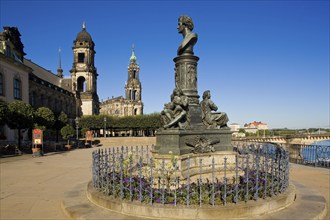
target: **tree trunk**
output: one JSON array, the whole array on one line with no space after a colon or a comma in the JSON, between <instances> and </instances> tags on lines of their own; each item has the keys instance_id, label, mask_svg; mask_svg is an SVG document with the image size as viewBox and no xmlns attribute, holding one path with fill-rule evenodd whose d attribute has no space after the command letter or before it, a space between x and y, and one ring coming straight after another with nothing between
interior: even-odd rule
<instances>
[{"instance_id":1,"label":"tree trunk","mask_svg":"<svg viewBox=\"0 0 330 220\"><path fill-rule=\"evenodd\" d=\"M18 128L18 148L22 147L21 146L21 130L22 129Z\"/></svg>"},{"instance_id":2,"label":"tree trunk","mask_svg":"<svg viewBox=\"0 0 330 220\"><path fill-rule=\"evenodd\" d=\"M56 129L56 143L58 143L58 135L59 131L60 130Z\"/></svg>"}]
</instances>

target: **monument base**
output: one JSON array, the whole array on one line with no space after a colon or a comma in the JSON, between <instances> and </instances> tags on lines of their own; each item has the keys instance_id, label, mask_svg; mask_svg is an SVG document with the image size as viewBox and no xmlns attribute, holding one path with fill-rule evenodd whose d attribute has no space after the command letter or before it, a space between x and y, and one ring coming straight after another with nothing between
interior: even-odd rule
<instances>
[{"instance_id":1,"label":"monument base","mask_svg":"<svg viewBox=\"0 0 330 220\"><path fill-rule=\"evenodd\" d=\"M212 179L212 168L214 173L224 175L224 172L226 172L226 176L229 177L235 176L235 169L236 163L235 159L236 157L236 153L232 151L216 151L218 152L196 154L192 153L177 156L171 155L167 155L154 153L153 155L155 166L155 170L161 170L162 160L167 166L171 163L174 167L173 159L176 159L177 167L176 175L173 170L171 174L171 178L175 178L174 174L182 180L186 180L188 177L193 181L199 178L201 175L203 179ZM224 163L226 159L226 164ZM241 174L241 171L238 173Z\"/></svg>"},{"instance_id":2,"label":"monument base","mask_svg":"<svg viewBox=\"0 0 330 220\"><path fill-rule=\"evenodd\" d=\"M209 152L220 151L232 151L233 147L231 143L232 133L228 127L224 129L184 129L186 130L178 129L162 129L157 131L156 136L156 142L155 153L162 155L180 155L192 153L208 153L207 151L201 152L196 151L196 145L197 139L201 138L205 141L209 142L212 150Z\"/></svg>"}]
</instances>

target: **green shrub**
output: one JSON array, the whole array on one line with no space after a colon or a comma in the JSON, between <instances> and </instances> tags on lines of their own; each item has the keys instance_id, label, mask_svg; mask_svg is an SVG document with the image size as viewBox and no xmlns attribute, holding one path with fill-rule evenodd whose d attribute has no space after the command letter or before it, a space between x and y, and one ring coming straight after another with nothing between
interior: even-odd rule
<instances>
[{"instance_id":1,"label":"green shrub","mask_svg":"<svg viewBox=\"0 0 330 220\"><path fill-rule=\"evenodd\" d=\"M63 127L60 132L61 132L61 134L63 138L63 139L67 139L68 141L68 145L69 143L69 138L74 136L75 131L73 127L71 125L67 125Z\"/></svg>"}]
</instances>

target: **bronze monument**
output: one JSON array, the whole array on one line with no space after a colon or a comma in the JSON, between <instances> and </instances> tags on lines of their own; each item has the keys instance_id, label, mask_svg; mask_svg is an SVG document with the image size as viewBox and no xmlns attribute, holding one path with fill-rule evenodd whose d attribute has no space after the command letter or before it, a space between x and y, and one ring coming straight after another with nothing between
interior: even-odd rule
<instances>
[{"instance_id":1,"label":"bronze monument","mask_svg":"<svg viewBox=\"0 0 330 220\"><path fill-rule=\"evenodd\" d=\"M232 149L231 142L231 134L230 130L227 126L228 118L226 113L222 112L210 112L217 110L217 106L210 100L210 90L204 91L203 101L199 102L199 98L197 86L197 63L199 59L194 53L194 47L198 39L198 35L192 32L194 27L191 17L183 15L179 17L177 26L178 32L183 35L183 39L177 50L177 56L173 60L175 63L175 87L171 96L171 102L165 104L161 116L163 127L157 131L156 138L156 152L161 155L166 155L170 154L179 155L194 153L194 154L218 151L227 151Z\"/></svg>"}]
</instances>

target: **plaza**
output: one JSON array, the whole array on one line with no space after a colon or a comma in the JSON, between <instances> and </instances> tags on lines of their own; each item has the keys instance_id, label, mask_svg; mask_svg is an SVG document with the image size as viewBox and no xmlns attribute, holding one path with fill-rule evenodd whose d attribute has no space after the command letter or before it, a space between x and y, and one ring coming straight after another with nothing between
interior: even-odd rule
<instances>
[{"instance_id":1,"label":"plaza","mask_svg":"<svg viewBox=\"0 0 330 220\"><path fill-rule=\"evenodd\" d=\"M247 8L240 3L228 5L215 1L202 8L197 1L173 7L176 3L143 3L133 6L134 14L124 5L110 2L98 3L101 7L95 10L97 15L110 15L100 17L87 14L77 19L87 19L95 43L84 22L73 43L70 60L59 48L57 75L49 69L51 55L45 61L37 46L43 41L29 42L39 37L33 31L25 35L33 50L25 51L33 58L33 51L38 53L38 64L27 58L21 38L31 27L7 13L3 23L8 24L0 34L0 89L1 113L0 134L1 196L0 203L1 219L177 219L185 220L252 219L330 219L329 161L329 109L324 100L330 99L324 94L328 85L323 78L328 78L328 58L325 54L324 45L328 45L328 20L324 22L329 13L323 9L328 3L315 3L316 8L311 9L309 3L280 3L260 4L249 3ZM127 40L133 44L125 81L125 96L110 97L116 84L114 79L124 81L116 66L121 64L120 45L127 45ZM234 136L229 124L231 120L238 122L257 120L251 128L256 129L253 135L244 130L244 135ZM61 37L69 37L71 31L65 31L75 19L56 15L58 24L63 17L66 22L61 27ZM27 15L36 19L33 26L44 28L45 36L49 29L48 19L39 19L32 14ZM142 73L136 57L134 43L141 48ZM60 36L47 37L47 48L52 49L50 42L61 43ZM288 128L308 127L315 132L300 133L303 129L287 132ZM311 89L306 93L294 93L313 84L322 90ZM18 9L15 4L5 3L6 12L11 8ZM303 57L297 48L304 48L309 56ZM177 34L182 35L182 42L174 38L175 26ZM128 20L131 25L126 34L123 28ZM275 129L267 133L268 127L262 121L266 121ZM62 15L72 7L61 7ZM118 9L119 14L109 13L109 9ZM135 13L140 6L144 16ZM157 32L149 28L160 24ZM310 13L317 16L305 16L307 8ZM33 10L41 5L30 4ZM307 99L318 102L305 104ZM161 63L170 59L175 63ZM45 13L50 8L44 4ZM133 37L124 40L123 35ZM57 139L60 130L62 140ZM171 19L181 14L176 21ZM99 100L99 95L107 98ZM279 135L274 137L276 129Z\"/></svg>"},{"instance_id":2,"label":"plaza","mask_svg":"<svg viewBox=\"0 0 330 220\"><path fill-rule=\"evenodd\" d=\"M99 148L88 148L76 149L71 151L55 152L49 153L42 157L37 157L33 158L29 153L21 156L2 158L0 159L1 171L1 198L0 203L1 219L76 219L80 218L91 219L136 219L136 217L125 216L117 213L106 210L90 203L85 195L88 182L91 181L92 175L91 167L92 159L92 152L96 149L102 149L120 146L150 146L156 142L154 137L149 138L143 137L135 138L119 137L115 138L100 139L103 146ZM290 181L295 185L297 194L295 202L287 208L277 213L271 213L266 216L260 216L261 219L329 219L329 203L330 199L329 184L330 175L329 170L325 168L309 167L290 163Z\"/></svg>"}]
</instances>

